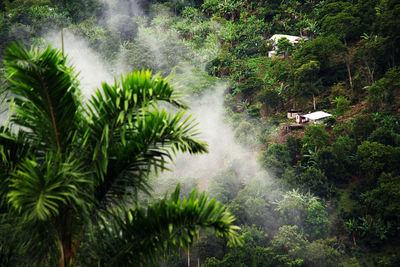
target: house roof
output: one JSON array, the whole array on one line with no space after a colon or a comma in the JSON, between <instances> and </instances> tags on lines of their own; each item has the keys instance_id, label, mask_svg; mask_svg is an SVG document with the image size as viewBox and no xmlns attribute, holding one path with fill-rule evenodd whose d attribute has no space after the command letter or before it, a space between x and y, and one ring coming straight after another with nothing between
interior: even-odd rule
<instances>
[{"instance_id":1,"label":"house roof","mask_svg":"<svg viewBox=\"0 0 400 267\"><path fill-rule=\"evenodd\" d=\"M310 120L318 120L326 118L331 116L333 115L322 111L318 111L316 112L315 112L307 114L301 115L304 117L309 119Z\"/></svg>"},{"instance_id":2,"label":"house roof","mask_svg":"<svg viewBox=\"0 0 400 267\"><path fill-rule=\"evenodd\" d=\"M282 38L286 38L292 43L296 43L300 40L304 38L305 40L305 37L296 36L281 34L276 34L271 37L270 36L270 40L274 40L272 41L276 42L280 39Z\"/></svg>"}]
</instances>

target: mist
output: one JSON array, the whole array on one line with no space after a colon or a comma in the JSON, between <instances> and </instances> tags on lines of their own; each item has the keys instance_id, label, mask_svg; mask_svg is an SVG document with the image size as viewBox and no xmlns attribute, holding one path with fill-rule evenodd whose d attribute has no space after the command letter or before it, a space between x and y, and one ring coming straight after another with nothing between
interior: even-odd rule
<instances>
[{"instance_id":1,"label":"mist","mask_svg":"<svg viewBox=\"0 0 400 267\"><path fill-rule=\"evenodd\" d=\"M75 69L75 71L79 73L78 78L80 86L79 87L86 101L92 95L95 89L100 87L102 82L113 82L113 77L109 67L102 61L100 56L96 54L96 52L89 48L89 46L86 41L76 36L66 28L63 35L64 43L64 53L67 57L67 64L72 65ZM47 34L44 38L51 46L56 48L61 49L61 34L53 32Z\"/></svg>"},{"instance_id":2,"label":"mist","mask_svg":"<svg viewBox=\"0 0 400 267\"><path fill-rule=\"evenodd\" d=\"M392 1L365 6L357 2L345 4L350 24L370 26L363 35L360 28L345 27L346 38L338 30L344 22L331 20L342 11L314 1L282 1L92 0L68 1L8 1L0 6L0 54L5 56L0 73L0 119L3 142L0 146L2 181L4 238L0 238L0 265L56 264L93 265L136 264L147 251L153 255L154 265L167 266L357 266L383 263L395 266L400 260L396 252L400 223L393 210L400 207L396 200L400 171L392 162L398 155L399 115L396 111L400 105L393 84L400 80L399 62L386 62L400 53L391 49L400 43L389 26L396 21ZM113 87L133 71L150 70L155 80L163 76L187 108L178 122L186 123L193 137L207 145L207 154L179 153L173 145L161 171L156 161L145 174L122 169L133 146L123 151L118 142L106 147L111 157L108 166L102 157L94 166L86 156L77 165L71 164L82 147L63 148L62 140L73 127L57 122L57 112L63 105L54 106L51 84L55 78L39 75L52 67L41 52L49 46L57 49L57 56L65 59L62 64L72 68L74 93L81 112L92 124L90 108L94 93L101 94L104 83ZM319 122L297 124L287 116L287 110L294 108L310 113L315 105L332 116ZM160 110L170 118L183 110L164 101L148 106L150 111ZM34 53L26 54L15 47L10 47L15 56L7 53L7 47L14 41L20 42ZM84 148L94 154L104 138L89 139ZM149 186L144 188L129 179L131 173ZM236 246L227 240L238 236L244 246ZM224 219L230 232L219 238ZM42 136L49 131L57 138L51 142ZM364 11L375 15L377 8L380 16L371 17L361 16ZM271 43L277 38L286 37L278 46ZM15 103L29 109L19 113ZM46 235L30 235L31 230L38 230ZM315 104L306 94L315 92ZM151 242L164 238L172 238L170 242ZM377 69L373 78L369 72L371 66ZM207 215L221 221L211 224ZM49 97L51 101L43 102L42 92ZM60 146L68 152L59 157ZM311 57L315 68L307 69ZM383 94L374 95L373 85ZM18 102L13 101L13 94L21 98ZM197 211L204 223L195 218ZM100 166L106 171L98 176ZM36 105L25 105L25 99ZM179 201L176 191L180 184ZM269 57L274 49L277 55Z\"/></svg>"},{"instance_id":3,"label":"mist","mask_svg":"<svg viewBox=\"0 0 400 267\"><path fill-rule=\"evenodd\" d=\"M158 9L160 15L155 23L139 25L135 39L136 44L147 48L151 53L147 63L164 76L170 74L171 82L176 88L187 96L185 101L190 108L186 114L192 114L198 124L200 135L196 137L207 142L209 153L199 155L177 154L175 160L168 165L170 171L162 172L154 181L154 191L165 192L165 186L172 187L179 183L183 185L195 183L200 190L207 190L216 175L228 169L233 170L240 178L240 183L245 185L251 182L272 182L271 176L259 166L257 159L257 152L243 146L236 141L233 130L224 119L225 114L224 101L227 82L216 80L204 89L205 93L193 94L191 87L193 83L202 83L204 78L196 73L204 72L205 63L214 58L218 52L218 45L211 46L211 49L193 49L173 30L163 28L163 21L169 21L168 11ZM86 100L92 95L95 89L100 87L102 82L113 82L113 77L118 78L122 74L132 71L129 67L129 56L122 47L114 62L104 62L101 56L91 49L86 41L73 34L71 30L64 29L64 51L68 58L69 62L79 73L80 88ZM136 3L131 1L128 5L120 5L120 0L104 0L105 7L104 20L99 22L113 27L117 17L128 16L133 20L143 20L143 12ZM43 37L54 47L61 49L61 38L60 33L51 32Z\"/></svg>"}]
</instances>

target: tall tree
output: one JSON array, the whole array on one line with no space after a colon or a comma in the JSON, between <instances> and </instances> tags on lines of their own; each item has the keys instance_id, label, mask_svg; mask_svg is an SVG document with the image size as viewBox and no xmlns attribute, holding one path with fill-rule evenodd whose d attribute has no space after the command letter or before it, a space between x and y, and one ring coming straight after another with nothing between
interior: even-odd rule
<instances>
[{"instance_id":1,"label":"tall tree","mask_svg":"<svg viewBox=\"0 0 400 267\"><path fill-rule=\"evenodd\" d=\"M296 70L294 75L295 77L295 84L299 91L298 95L303 96L308 96L312 95L313 103L314 110L316 110L316 106L315 95L318 92L316 84L318 81L318 73L320 69L320 63L317 61L309 61L309 62L302 65Z\"/></svg>"},{"instance_id":2,"label":"tall tree","mask_svg":"<svg viewBox=\"0 0 400 267\"><path fill-rule=\"evenodd\" d=\"M1 230L10 236L9 242L19 248L13 259L20 264L69 266L76 264L76 258L83 246L93 246L92 230L108 232L108 246L124 248L110 257L111 263L120 262L121 258L134 259L137 264L156 262L159 256L173 248L188 247L196 236L198 227L211 227L219 234L235 240L236 233L232 224L233 218L225 208L214 201L207 202L207 197L194 192L183 203L179 199L179 188L169 198L151 205L146 210L138 204L138 192L150 193L146 177L152 171L161 171L167 169L166 165L176 151L202 153L207 151L206 143L195 139L197 131L193 120L183 112L185 105L165 80L158 76L152 77L150 71L137 71L127 75L113 85L103 83L87 104L82 102L79 97L78 83L72 69L66 65L66 58L59 51L49 48L39 52L35 47L29 51L22 44L11 44L4 57L8 73L9 87L4 93L13 108L10 124L2 126L0 138L1 191ZM167 103L180 110L173 115L158 107L160 102ZM101 257L93 257L101 263Z\"/></svg>"}]
</instances>

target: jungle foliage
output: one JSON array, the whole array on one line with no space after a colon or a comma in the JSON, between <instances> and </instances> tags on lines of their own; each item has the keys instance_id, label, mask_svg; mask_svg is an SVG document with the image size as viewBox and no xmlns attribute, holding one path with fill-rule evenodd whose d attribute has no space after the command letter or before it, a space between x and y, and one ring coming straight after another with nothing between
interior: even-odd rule
<instances>
[{"instance_id":1,"label":"jungle foliage","mask_svg":"<svg viewBox=\"0 0 400 267\"><path fill-rule=\"evenodd\" d=\"M0 3L0 21L1 91L16 112L1 129L0 142L1 163L0 200L1 222L0 253L1 265L57 263L62 255L77 265L117 265L158 264L161 257L168 266L186 266L188 258L179 248L190 246L190 263L206 266L399 266L400 208L400 115L400 3L395 0L319 1L279 1L169 0L133 1L65 0L8 0ZM194 139L190 121L184 121L183 113L172 115L157 108L159 102L168 102L178 109L185 107L165 80L148 72L132 72L113 85L103 84L88 104L82 102L77 78L60 53L47 47L44 34L62 28L79 36L110 65L121 64L129 74L134 69L149 69L185 86L190 98L195 99L213 92L216 82L227 81L224 108L225 120L230 126L237 141L257 153L262 170L239 172L232 161L211 177L207 192L228 208L229 212L191 189L199 185L196 179L189 179L175 190L178 181L157 181L174 193L168 196L156 191L149 194L159 200L137 199L138 191L147 192L151 183L147 176L155 170L163 170L175 149L196 153L206 151L205 144ZM281 128L287 123L286 112L293 109L303 111L324 110L335 115L318 125L307 125L305 129L286 133ZM274 45L269 39L274 34L305 36L306 40L293 45L286 39L278 40L278 57L267 58ZM236 240L230 213L235 217L242 246L235 246L226 239L217 239L209 230L197 231L198 227L211 228ZM42 81L49 81L56 90L50 99L59 105L50 110ZM15 44L8 48L15 40L24 43L28 48ZM28 49L38 45L42 52ZM181 216L189 216L190 222L182 220ZM162 237L165 242L154 242Z\"/></svg>"}]
</instances>

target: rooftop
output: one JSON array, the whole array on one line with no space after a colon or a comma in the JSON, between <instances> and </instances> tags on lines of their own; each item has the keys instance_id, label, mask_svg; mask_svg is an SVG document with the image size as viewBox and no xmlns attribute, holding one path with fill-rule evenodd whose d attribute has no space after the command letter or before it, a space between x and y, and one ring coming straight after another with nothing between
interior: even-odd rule
<instances>
[{"instance_id":1,"label":"rooftop","mask_svg":"<svg viewBox=\"0 0 400 267\"><path fill-rule=\"evenodd\" d=\"M323 111L318 111L316 112L315 112L307 114L301 115L304 117L309 119L310 120L318 120L326 118L332 116L332 114L327 113Z\"/></svg>"},{"instance_id":2,"label":"rooftop","mask_svg":"<svg viewBox=\"0 0 400 267\"><path fill-rule=\"evenodd\" d=\"M284 38L288 39L291 43L297 43L299 40L304 39L308 39L305 37L296 36L281 34L276 34L274 35L269 39L272 40L275 42L277 42L279 39Z\"/></svg>"}]
</instances>

